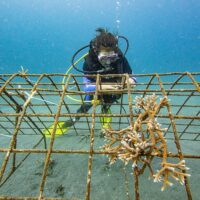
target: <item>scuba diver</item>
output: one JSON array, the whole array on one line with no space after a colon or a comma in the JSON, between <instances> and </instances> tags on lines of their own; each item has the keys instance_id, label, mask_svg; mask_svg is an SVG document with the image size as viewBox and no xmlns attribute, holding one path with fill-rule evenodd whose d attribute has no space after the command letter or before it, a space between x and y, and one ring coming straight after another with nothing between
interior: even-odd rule
<instances>
[{"instance_id":1,"label":"scuba diver","mask_svg":"<svg viewBox=\"0 0 200 200\"><path fill-rule=\"evenodd\" d=\"M125 56L129 46L128 40L123 36L116 36L107 30L99 27L96 31L97 33L96 37L92 40L89 45L85 46L77 51L74 55L72 59L72 64L75 69L80 72L86 75L103 74L103 75L110 74L132 74L132 70ZM101 89L106 90L114 90L120 89L121 77L101 77ZM97 98L100 98L102 106L102 113L109 113L111 105L119 99L122 96L118 94L105 94ZM74 64L74 59L77 54L84 49L89 47L89 52L85 59L83 66L83 70L78 69ZM93 95L87 94L84 99L84 101L80 107L77 111L77 113L87 113L92 106ZM86 92L94 92L96 88L95 82L96 82L94 77L85 76L83 79L84 85L85 83L84 90ZM124 55L118 46L118 41L120 37L125 40L127 45ZM64 123L64 126L70 127L80 119L80 117L76 117L71 120L69 120ZM135 86L136 81L136 77L132 77L128 80L131 86Z\"/></svg>"},{"instance_id":2,"label":"scuba diver","mask_svg":"<svg viewBox=\"0 0 200 200\"><path fill-rule=\"evenodd\" d=\"M90 44L83 47L76 51L72 58L72 66L67 70L66 75L73 68L85 75L83 78L84 87L84 91L88 93L91 92L95 93L96 87L96 77L90 75L101 74L99 75L120 74L132 74L132 70L125 56L128 50L129 44L128 40L126 37L118 35L117 36L111 33L107 30L102 28L98 28L96 37L92 40L91 40ZM122 77L112 76L100 76L100 88L103 90L116 90L122 88ZM101 105L101 109L102 113L107 114L111 114L110 108L113 103L117 102L121 98L121 94L103 94L98 96L98 100ZM69 128L75 124L81 118L78 116L65 121L58 122L55 134L55 136L60 136L67 132ZM92 94L86 94L83 103L81 100L81 106L77 109L76 113L87 113L93 104L93 98L94 98ZM111 117L100 117L100 121L102 125L102 128L110 128ZM54 128L54 122L51 126L46 129L44 129L43 133L47 138L51 138L52 131ZM89 47L89 52L74 62L75 58L79 52ZM125 40L126 44L126 48L123 54L118 45L119 39ZM125 87L128 81L131 86L135 86L136 81L136 77L130 76L132 77L125 81ZM83 69L79 69L75 64L79 62L83 57L84 59ZM63 85L65 82L65 77L63 80Z\"/></svg>"},{"instance_id":3,"label":"scuba diver","mask_svg":"<svg viewBox=\"0 0 200 200\"><path fill-rule=\"evenodd\" d=\"M94 92L96 89L96 78L88 75L102 74L100 75L115 74L132 74L132 70L125 56L129 46L128 39L123 36L116 36L107 30L102 28L98 28L96 37L92 40L91 40L90 44L85 46L81 48L73 55L72 60L72 66L68 70L66 74L73 68L85 75L83 78L84 88L84 92ZM102 113L107 114L111 114L110 108L112 104L116 102L121 98L121 94L103 94L98 96L98 101L100 101ZM116 90L121 88L122 84L122 77L118 77L102 76L100 78L101 84L100 86L102 90ZM55 133L56 136L62 135L67 132L69 128L75 124L81 118L78 116L65 121L58 122L58 126ZM86 94L83 101L79 107L76 112L77 114L82 113L87 113L93 104L93 94ZM102 128L110 128L111 117L100 117L100 121L102 125ZM124 39L126 42L126 49L124 53L119 49L118 44L118 39ZM76 55L84 49L89 47L89 53L88 53L81 57L78 61L74 62ZM54 123L51 126L43 131L43 133L47 138L51 138L51 133L54 127ZM75 66L75 62L76 63L84 57L85 59L82 70ZM135 86L136 81L136 77L132 77L127 80L131 86Z\"/></svg>"}]
</instances>

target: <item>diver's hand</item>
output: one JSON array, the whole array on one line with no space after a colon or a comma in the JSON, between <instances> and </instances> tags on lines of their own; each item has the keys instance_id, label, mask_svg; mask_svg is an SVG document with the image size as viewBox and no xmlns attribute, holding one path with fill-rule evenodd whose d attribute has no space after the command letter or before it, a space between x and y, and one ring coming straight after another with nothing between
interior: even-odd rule
<instances>
[{"instance_id":1,"label":"diver's hand","mask_svg":"<svg viewBox=\"0 0 200 200\"><path fill-rule=\"evenodd\" d=\"M130 78L127 80L126 80L125 84L127 85L129 83L131 87L135 87L136 85L136 83L134 79Z\"/></svg>"}]
</instances>

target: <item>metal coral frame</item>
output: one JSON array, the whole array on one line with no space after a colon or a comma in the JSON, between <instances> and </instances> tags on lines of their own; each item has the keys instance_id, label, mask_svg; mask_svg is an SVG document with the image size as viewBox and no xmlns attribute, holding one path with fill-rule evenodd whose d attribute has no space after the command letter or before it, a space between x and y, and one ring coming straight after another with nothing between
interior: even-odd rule
<instances>
[{"instance_id":1,"label":"metal coral frame","mask_svg":"<svg viewBox=\"0 0 200 200\"><path fill-rule=\"evenodd\" d=\"M0 74L0 133L11 137L10 145L6 148L0 147L0 153L6 153L1 163L0 178L0 187L5 183L27 158L31 154L46 154L44 167L37 197L10 197L0 196L0 199L56 199L58 198L44 197L43 193L50 159L52 154L89 154L85 199L90 199L93 156L100 154L110 155L109 151L94 149L95 133L98 129L97 125L99 122L98 117L113 117L118 120L113 121L111 125L120 128L124 125L131 125L140 113L134 112L134 105L133 96L139 95L144 97L153 93L165 98L172 99L182 97L181 103L175 101L167 104L166 113L156 115L158 119L166 119L169 121L163 123L167 130L164 137L174 141L178 152L167 153L167 157L175 157L181 160L184 158L200 159L200 155L184 154L180 144L180 140L185 140L189 142L195 142L200 141L200 132L193 132L192 129L198 129L200 116L200 104L193 103L192 99L200 99L200 88L199 84L200 78L200 72L188 73L190 72L178 72L158 74L136 74L138 81L133 89L129 83L124 88L126 80L132 75L125 74L117 75L89 75L96 78L96 91L89 94L94 95L94 101L91 113L80 113L70 112L71 106L78 107L79 103L66 100L66 95L76 96L83 101L83 97L86 93L81 90L83 84L81 80L82 75L68 74L70 75L60 74L28 74L23 72L15 74ZM60 117L65 117L72 118L77 116L82 117L80 121L88 126L84 129L89 132L90 142L90 146L88 150L61 150L52 148L56 139L55 133L58 123ZM114 105L121 109L119 113L107 114L97 113L96 110L98 103L97 99L103 94L112 94L110 93L127 95L128 101L125 102L123 97ZM122 77L121 88L117 90L111 90L107 91L101 89L101 78L105 76ZM19 149L17 145L17 139L19 134L26 135L41 135L40 140L30 148ZM139 187L139 174L136 167L133 174L135 186L135 199L140 200ZM54 123L49 146L47 147L46 138L42 130L48 129L48 123ZM56 111L52 109L52 105L46 100L50 97L59 97L59 100ZM186 177L185 182L186 197L190 200L192 196L188 180ZM75 123L71 129L76 133L74 134L79 136L84 127L77 127ZM22 153L28 153L20 163L16 164L16 155ZM13 160L9 173L5 173L9 160ZM185 109L193 109L193 113L180 114ZM67 80L64 85L60 83L60 79L67 75ZM31 103L34 97L38 98L41 100L36 103ZM39 108L48 110L48 113L42 113L38 111ZM45 148L39 149L35 148L43 142ZM122 107L128 108L128 113L123 113ZM122 120L129 117L129 123ZM75 90L68 89L75 86ZM26 126L21 126L23 122ZM61 109L64 108L65 112ZM194 102L200 102L199 100Z\"/></svg>"}]
</instances>

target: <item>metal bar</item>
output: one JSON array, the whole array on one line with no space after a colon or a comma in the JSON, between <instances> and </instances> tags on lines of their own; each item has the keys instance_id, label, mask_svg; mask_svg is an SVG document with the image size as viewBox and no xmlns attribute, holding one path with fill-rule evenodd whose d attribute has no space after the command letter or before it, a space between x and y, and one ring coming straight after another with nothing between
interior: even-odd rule
<instances>
[{"instance_id":1,"label":"metal bar","mask_svg":"<svg viewBox=\"0 0 200 200\"><path fill-rule=\"evenodd\" d=\"M91 151L83 150L52 150L52 152L50 153L57 154L89 154L90 152ZM11 152L22 153L35 153L39 154L40 153L45 154L49 151L48 150L42 149L12 149ZM95 150L94 149L93 154L105 155L109 155L113 154L113 152L105 151L99 151ZM200 159L200 155L183 154L184 159L185 158L196 159ZM179 154L172 153L168 153L167 155L168 157L172 157L179 158ZM6 148L0 148L0 152L6 152L10 149ZM163 156L161 154L155 155L153 153L153 156L159 157Z\"/></svg>"},{"instance_id":2,"label":"metal bar","mask_svg":"<svg viewBox=\"0 0 200 200\"><path fill-rule=\"evenodd\" d=\"M62 113L61 115L60 113L60 117L88 117L92 117L92 114L80 114L74 113L66 114ZM131 115L129 114L103 114L97 113L96 116L97 117L128 117ZM174 115L174 119L195 119L199 120L200 118L200 116L192 116ZM27 116L33 117L37 116L44 117L53 117L57 115L55 114L29 114L28 113L24 114L25 117L29 117ZM18 116L21 114L9 113L0 113L0 117L7 116ZM166 115L154 115L158 118L170 118ZM131 116L136 117L138 116L138 114L134 114Z\"/></svg>"},{"instance_id":3,"label":"metal bar","mask_svg":"<svg viewBox=\"0 0 200 200\"><path fill-rule=\"evenodd\" d=\"M192 126L192 122L196 119L191 119L189 123L188 122L186 126L180 135L179 138L181 138L188 128ZM195 140L200 136L200 132L195 134L197 134L197 136L193 139ZM200 111L197 111L199 112L195 115L198 116L200 113Z\"/></svg>"},{"instance_id":4,"label":"metal bar","mask_svg":"<svg viewBox=\"0 0 200 200\"><path fill-rule=\"evenodd\" d=\"M187 74L192 81L195 87L196 87L196 91L200 92L200 88L199 84L194 78L191 73L187 72Z\"/></svg>"},{"instance_id":5,"label":"metal bar","mask_svg":"<svg viewBox=\"0 0 200 200\"><path fill-rule=\"evenodd\" d=\"M169 102L167 105L168 115L169 113L169 118L171 122L174 134L174 136L176 147L177 148L180 160L183 160L184 156L183 158L183 154L181 148L181 147L178 136L175 122L174 117L172 114L171 108ZM184 177L184 182L187 194L188 200L192 200L192 195L190 189L189 182L187 177ZM157 74L156 76L160 84L160 87L164 97L168 98L165 90L163 86L159 75ZM183 170L182 170L184 174L187 171Z\"/></svg>"},{"instance_id":6,"label":"metal bar","mask_svg":"<svg viewBox=\"0 0 200 200\"><path fill-rule=\"evenodd\" d=\"M94 135L95 123L96 111L97 101L98 97L99 89L98 90L100 80L100 76L101 75L97 74L96 83L96 88L94 96L94 101L92 115L92 120L90 136L90 147L88 163L88 167L87 182L85 198L87 200L91 199L90 198L91 182L92 169L93 153L94 149L93 151L94 141Z\"/></svg>"},{"instance_id":7,"label":"metal bar","mask_svg":"<svg viewBox=\"0 0 200 200\"><path fill-rule=\"evenodd\" d=\"M47 78L50 80L52 86L52 83L57 90L58 88L56 84L55 84L51 77L48 76ZM70 112L69 106L65 103L64 99L63 98L63 103L65 107L68 112L69 114ZM58 126L62 132L62 134L64 134L59 124L58 125ZM62 93L60 92L58 93L61 98ZM74 125L74 129L77 135L77 131ZM51 113L53 113L51 109L49 108ZM47 130L49 131L49 127ZM70 118L71 120L71 117Z\"/></svg>"},{"instance_id":8,"label":"metal bar","mask_svg":"<svg viewBox=\"0 0 200 200\"><path fill-rule=\"evenodd\" d=\"M146 90L143 94L143 96L144 98L150 86L151 84L152 86L152 82L155 76L156 75L152 76L151 77L148 83L147 84L146 86L145 84L146 88L145 90Z\"/></svg>"},{"instance_id":9,"label":"metal bar","mask_svg":"<svg viewBox=\"0 0 200 200\"><path fill-rule=\"evenodd\" d=\"M9 172L9 174L5 179L0 185L0 187L6 183L7 181L11 176L11 174L12 176L15 171L16 173L16 171L23 163L29 156L30 155L32 155L30 154L34 152L30 151L26 153L28 153L15 167L15 169L13 172L12 170L10 174ZM33 148L35 148L40 144L43 139L40 139L39 142L34 145ZM14 151L10 151L14 153L15 153ZM18 152L16 152L16 153L20 153ZM23 153L25 153L24 151Z\"/></svg>"},{"instance_id":10,"label":"metal bar","mask_svg":"<svg viewBox=\"0 0 200 200\"><path fill-rule=\"evenodd\" d=\"M78 83L74 76L72 76L73 79L77 88L78 88L78 91L80 91L80 88ZM88 117L86 117L87 127L88 125L88 130L91 131L90 129L89 120L88 122ZM80 95L81 100L83 105L85 105L84 98L83 100L83 95ZM75 125L73 123L73 126L76 132L76 136L77 135L79 134L77 133Z\"/></svg>"},{"instance_id":11,"label":"metal bar","mask_svg":"<svg viewBox=\"0 0 200 200\"><path fill-rule=\"evenodd\" d=\"M71 75L69 75L65 85L63 89L63 92L58 105L58 108L55 118L54 126L52 131L50 145L46 156L44 168L42 176L42 180L40 185L39 194L39 198L40 200L44 197L42 197L44 189L45 182L47 174L48 167L50 160L50 158L53 147L55 137L56 127L57 129L58 120L60 115L62 103L64 98L66 89L68 85L69 81L71 77Z\"/></svg>"},{"instance_id":12,"label":"metal bar","mask_svg":"<svg viewBox=\"0 0 200 200\"><path fill-rule=\"evenodd\" d=\"M186 105L183 107L188 108L200 108L200 105L195 105L195 104L193 105ZM16 105L11 103L10 104L2 103L1 106L4 107L9 107L11 106L12 107ZM30 106L34 107L45 107L44 104L38 104L37 105L36 103ZM117 102L114 104L119 106L122 105L124 106L129 104L125 103L117 103ZM182 105L176 104L171 104L171 107L178 107L178 108ZM77 104L75 103L68 103L68 105L73 106L77 106ZM54 106L53 104L52 106Z\"/></svg>"},{"instance_id":13,"label":"metal bar","mask_svg":"<svg viewBox=\"0 0 200 200\"><path fill-rule=\"evenodd\" d=\"M138 167L136 167L133 169L134 173L134 177L135 191L135 200L139 200L140 199L139 186L139 174Z\"/></svg>"},{"instance_id":14,"label":"metal bar","mask_svg":"<svg viewBox=\"0 0 200 200\"><path fill-rule=\"evenodd\" d=\"M160 76L178 75L182 74L183 73L185 72L169 72L167 73L156 73ZM67 74L68 75L61 73L49 73L51 74L46 74L44 75L59 76L70 76ZM134 74L134 76L149 76L157 74L155 73L148 73L144 74ZM28 74L28 76L39 76L42 74ZM195 75L199 75L200 73L200 72L193 72L190 74ZM0 74L0 75L5 76L10 76L13 74ZM76 74L77 77L81 77L84 75L80 74ZM96 77L96 75L88 75L86 76L92 77ZM106 75L100 75L103 76L113 75L113 74L110 74ZM115 75L121 76L118 74L114 74Z\"/></svg>"},{"instance_id":15,"label":"metal bar","mask_svg":"<svg viewBox=\"0 0 200 200\"><path fill-rule=\"evenodd\" d=\"M21 109L23 109L20 107L22 106L18 104L20 103L16 103L18 102L6 91L4 91L4 92L11 101L13 102L15 106L11 106L10 102L2 96L3 99L7 102L8 102L8 104L12 107L13 107L14 110ZM19 96L24 102L26 101L25 97L21 94L20 94L18 90L16 90L16 91ZM29 117L28 118L32 124L36 127L37 127L37 126L33 120ZM29 122L25 119L24 119L25 121L32 130L32 127ZM9 85L10 87L14 87L13 86L10 82ZM37 128L38 131L42 134L41 130ZM46 146L46 142L44 138L45 147ZM36 134L38 133L34 130L34 131ZM21 130L20 128L20 132L24 133L21 131ZM12 124L14 123L12 122L11 122ZM31 109L33 112L32 108Z\"/></svg>"},{"instance_id":16,"label":"metal bar","mask_svg":"<svg viewBox=\"0 0 200 200\"><path fill-rule=\"evenodd\" d=\"M14 77L15 77L19 74L13 74L4 84L4 85L0 87L0 96L3 91L4 91L6 87Z\"/></svg>"},{"instance_id":17,"label":"metal bar","mask_svg":"<svg viewBox=\"0 0 200 200\"><path fill-rule=\"evenodd\" d=\"M126 78L128 93L129 110L130 116L130 126L132 127L134 126L133 115L133 106L132 102L133 102L130 90L131 88L129 81L129 76L130 75L126 74ZM139 176L138 169L136 166L133 171L134 171L134 182L135 190L134 188L135 194L135 200L139 200L140 199L139 190Z\"/></svg>"},{"instance_id":18,"label":"metal bar","mask_svg":"<svg viewBox=\"0 0 200 200\"><path fill-rule=\"evenodd\" d=\"M18 132L20 128L20 126L22 122L22 118L23 118L27 108L31 100L31 98L29 98L24 104L23 109L20 114L20 116L19 116L17 125L13 134L12 140L11 140L9 149L3 161L2 166L0 172L0 183L1 183L5 169L9 159L11 152L12 148L13 149L16 139ZM40 77L34 86L32 90L31 94L33 97L35 90L36 92L37 83L42 79L44 75L41 75ZM7 83L8 85L8 82Z\"/></svg>"},{"instance_id":19,"label":"metal bar","mask_svg":"<svg viewBox=\"0 0 200 200\"><path fill-rule=\"evenodd\" d=\"M0 200L38 200L38 197L19 197L15 196L11 197L5 196L0 196ZM45 198L42 200L66 200L66 198Z\"/></svg>"}]
</instances>

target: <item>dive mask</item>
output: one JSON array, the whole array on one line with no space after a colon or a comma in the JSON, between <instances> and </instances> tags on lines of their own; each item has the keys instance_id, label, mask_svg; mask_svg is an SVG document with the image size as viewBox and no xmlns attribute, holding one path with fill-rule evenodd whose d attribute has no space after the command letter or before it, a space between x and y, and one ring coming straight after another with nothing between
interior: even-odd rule
<instances>
[{"instance_id":1,"label":"dive mask","mask_svg":"<svg viewBox=\"0 0 200 200\"><path fill-rule=\"evenodd\" d=\"M119 58L118 54L113 51L109 52L103 52L105 51L101 52L98 54L98 59L100 63L104 66L110 65L112 63L118 60Z\"/></svg>"}]
</instances>

